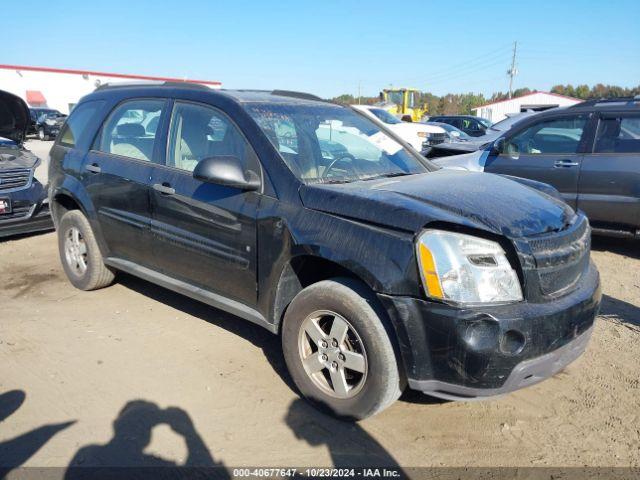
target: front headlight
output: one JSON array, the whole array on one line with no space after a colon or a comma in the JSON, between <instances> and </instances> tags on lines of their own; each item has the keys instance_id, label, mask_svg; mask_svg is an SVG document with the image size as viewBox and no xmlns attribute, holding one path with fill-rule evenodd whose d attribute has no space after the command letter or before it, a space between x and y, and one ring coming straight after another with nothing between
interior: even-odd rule
<instances>
[{"instance_id":1,"label":"front headlight","mask_svg":"<svg viewBox=\"0 0 640 480\"><path fill-rule=\"evenodd\" d=\"M56 124L56 121L51 119L47 119L46 118L45 123L48 125L52 126Z\"/></svg>"},{"instance_id":2,"label":"front headlight","mask_svg":"<svg viewBox=\"0 0 640 480\"><path fill-rule=\"evenodd\" d=\"M429 297L464 304L510 302L521 301L523 297L517 274L510 264L503 249L498 243L469 235L437 230L425 230L419 237L416 246L420 272L425 290Z\"/></svg>"}]
</instances>

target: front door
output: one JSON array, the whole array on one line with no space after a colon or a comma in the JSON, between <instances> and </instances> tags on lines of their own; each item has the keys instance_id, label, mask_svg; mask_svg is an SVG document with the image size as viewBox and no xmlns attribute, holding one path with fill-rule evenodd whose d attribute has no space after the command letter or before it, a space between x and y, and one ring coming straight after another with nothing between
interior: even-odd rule
<instances>
[{"instance_id":1,"label":"front door","mask_svg":"<svg viewBox=\"0 0 640 480\"><path fill-rule=\"evenodd\" d=\"M150 207L149 188L152 160L158 153L155 129L146 129L143 125L146 120L163 114L167 101L163 99L142 99L123 102L113 110L105 122L92 148L87 155L83 167L83 180L96 212L99 226L108 249L107 256L128 260L148 266L151 257L150 238Z\"/></svg>"},{"instance_id":2,"label":"front door","mask_svg":"<svg viewBox=\"0 0 640 480\"><path fill-rule=\"evenodd\" d=\"M634 230L640 228L640 114L620 113L602 114L599 122L593 152L585 155L581 169L579 184L578 207L586 213L592 223L606 227L627 227Z\"/></svg>"},{"instance_id":3,"label":"front door","mask_svg":"<svg viewBox=\"0 0 640 480\"><path fill-rule=\"evenodd\" d=\"M489 157L485 165L486 172L510 175L535 180L552 185L560 192L565 202L576 209L578 182L583 155L580 151L583 137L588 118L586 115L564 115L556 118L542 120L525 127L514 134L506 137L500 153Z\"/></svg>"},{"instance_id":4,"label":"front door","mask_svg":"<svg viewBox=\"0 0 640 480\"><path fill-rule=\"evenodd\" d=\"M188 102L175 101L171 117L164 166L154 166L151 179L152 235L155 268L166 275L250 306L256 304L257 294L256 216L261 195L256 192L245 192L236 188L202 182L193 178L192 172L201 159L221 155L232 155L241 159L247 167L260 172L255 154L236 126L225 114L211 106Z\"/></svg>"}]
</instances>

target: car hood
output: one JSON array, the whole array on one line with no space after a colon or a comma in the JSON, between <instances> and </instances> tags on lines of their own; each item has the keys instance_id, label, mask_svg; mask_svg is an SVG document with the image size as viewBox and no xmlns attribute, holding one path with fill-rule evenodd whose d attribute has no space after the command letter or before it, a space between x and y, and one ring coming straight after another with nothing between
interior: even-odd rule
<instances>
[{"instance_id":1,"label":"car hood","mask_svg":"<svg viewBox=\"0 0 640 480\"><path fill-rule=\"evenodd\" d=\"M39 163L39 158L29 151L23 148L13 145L0 143L0 171L5 170L19 168L35 168Z\"/></svg>"},{"instance_id":2,"label":"car hood","mask_svg":"<svg viewBox=\"0 0 640 480\"><path fill-rule=\"evenodd\" d=\"M418 134L419 132L434 133L444 133L445 131L443 128L431 125L428 125L420 123L406 122L402 122L402 123L390 125L389 126L392 130L409 134Z\"/></svg>"},{"instance_id":3,"label":"car hood","mask_svg":"<svg viewBox=\"0 0 640 480\"><path fill-rule=\"evenodd\" d=\"M431 158L430 161L441 167L449 169L463 170L480 172L484 171L486 160L489 154L489 152L485 150L477 150L472 152L441 157Z\"/></svg>"},{"instance_id":4,"label":"car hood","mask_svg":"<svg viewBox=\"0 0 640 480\"><path fill-rule=\"evenodd\" d=\"M8 92L0 90L0 137L4 137L13 140L18 143L22 143L25 137L26 130L30 117L29 110L26 103L19 97Z\"/></svg>"},{"instance_id":5,"label":"car hood","mask_svg":"<svg viewBox=\"0 0 640 480\"><path fill-rule=\"evenodd\" d=\"M363 181L344 184L319 184L302 186L300 192L302 202L307 208L388 227L417 233L431 222L443 222L467 226L514 238L534 235L563 229L571 222L575 214L571 207L559 200L520 183L493 174L444 170L429 173L371 181Z\"/></svg>"}]
</instances>

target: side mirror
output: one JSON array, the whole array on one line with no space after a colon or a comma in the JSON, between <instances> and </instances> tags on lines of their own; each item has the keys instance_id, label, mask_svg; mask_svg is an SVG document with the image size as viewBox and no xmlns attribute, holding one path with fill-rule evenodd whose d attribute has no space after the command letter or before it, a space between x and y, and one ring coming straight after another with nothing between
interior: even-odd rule
<instances>
[{"instance_id":1,"label":"side mirror","mask_svg":"<svg viewBox=\"0 0 640 480\"><path fill-rule=\"evenodd\" d=\"M505 143L504 138L499 138L493 143L492 148L492 153L496 155L500 155L504 151L504 147Z\"/></svg>"},{"instance_id":2,"label":"side mirror","mask_svg":"<svg viewBox=\"0 0 640 480\"><path fill-rule=\"evenodd\" d=\"M193 174L194 178L204 182L236 188L247 191L254 191L259 189L261 185L259 176L254 172L249 170L245 173L240 159L234 156L221 155L206 158L200 161L194 169Z\"/></svg>"}]
</instances>

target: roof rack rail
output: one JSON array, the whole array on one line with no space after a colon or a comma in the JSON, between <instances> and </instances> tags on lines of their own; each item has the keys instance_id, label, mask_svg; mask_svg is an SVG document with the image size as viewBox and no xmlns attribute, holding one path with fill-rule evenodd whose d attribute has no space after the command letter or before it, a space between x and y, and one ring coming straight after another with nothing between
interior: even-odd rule
<instances>
[{"instance_id":1,"label":"roof rack rail","mask_svg":"<svg viewBox=\"0 0 640 480\"><path fill-rule=\"evenodd\" d=\"M210 90L209 86L187 80L183 81L166 81L145 80L141 81L119 82L109 82L102 84L96 88L96 91L102 90L135 87L174 87L191 88L201 90Z\"/></svg>"},{"instance_id":2,"label":"roof rack rail","mask_svg":"<svg viewBox=\"0 0 640 480\"><path fill-rule=\"evenodd\" d=\"M326 102L327 101L315 95L309 93L293 91L285 90L274 90L270 92L273 95L283 96L297 98L307 100Z\"/></svg>"},{"instance_id":3,"label":"roof rack rail","mask_svg":"<svg viewBox=\"0 0 640 480\"><path fill-rule=\"evenodd\" d=\"M635 95L637 96L617 97L604 98L592 99L586 100L570 107L577 107L592 106L600 104L615 103L631 103L640 102L640 95Z\"/></svg>"}]
</instances>

